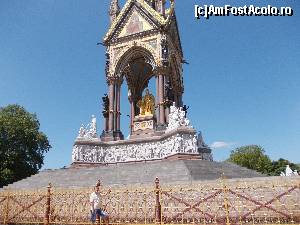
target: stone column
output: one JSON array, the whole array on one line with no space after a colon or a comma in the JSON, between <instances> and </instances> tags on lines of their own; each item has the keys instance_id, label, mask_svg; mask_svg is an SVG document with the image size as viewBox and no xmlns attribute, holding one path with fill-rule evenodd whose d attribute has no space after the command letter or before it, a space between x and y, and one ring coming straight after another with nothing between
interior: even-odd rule
<instances>
[{"instance_id":1,"label":"stone column","mask_svg":"<svg viewBox=\"0 0 300 225\"><path fill-rule=\"evenodd\" d=\"M114 119L113 129L114 133L117 129L117 85L115 82L114 87L114 102L115 102L113 110L113 121Z\"/></svg>"},{"instance_id":2,"label":"stone column","mask_svg":"<svg viewBox=\"0 0 300 225\"><path fill-rule=\"evenodd\" d=\"M109 80L109 119L108 130L109 132L113 132L114 126L114 112L115 98L114 93L115 95L114 90L114 80Z\"/></svg>"},{"instance_id":3,"label":"stone column","mask_svg":"<svg viewBox=\"0 0 300 225\"><path fill-rule=\"evenodd\" d=\"M120 119L121 111L120 113L121 108L120 104L121 88L121 82L118 82L116 85L116 104L117 102L116 107L116 118L117 116L116 121L117 119L116 124L116 131L120 131Z\"/></svg>"},{"instance_id":4,"label":"stone column","mask_svg":"<svg viewBox=\"0 0 300 225\"><path fill-rule=\"evenodd\" d=\"M158 12L159 13L164 17L165 17L165 8L166 0L156 0L156 9Z\"/></svg>"},{"instance_id":5,"label":"stone column","mask_svg":"<svg viewBox=\"0 0 300 225\"><path fill-rule=\"evenodd\" d=\"M108 126L109 120L108 122L108 117L104 117L104 131L107 132L108 132L109 128Z\"/></svg>"},{"instance_id":6,"label":"stone column","mask_svg":"<svg viewBox=\"0 0 300 225\"><path fill-rule=\"evenodd\" d=\"M159 98L160 100L159 93L159 76L157 75L155 76L156 80L156 116L158 123L159 121L159 117L160 119L159 114Z\"/></svg>"},{"instance_id":7,"label":"stone column","mask_svg":"<svg viewBox=\"0 0 300 225\"><path fill-rule=\"evenodd\" d=\"M103 117L103 129L104 133L107 133L108 131L108 124L109 120L108 122L109 114L109 108L105 108L108 106L105 105L106 101L106 98L104 101L105 96L101 99L103 99L103 109L102 113ZM109 102L109 99L107 96L108 100Z\"/></svg>"},{"instance_id":8,"label":"stone column","mask_svg":"<svg viewBox=\"0 0 300 225\"><path fill-rule=\"evenodd\" d=\"M165 112L163 103L164 101L164 76L161 74L160 73L158 80L159 78L159 123L160 125L164 125L165 123Z\"/></svg>"},{"instance_id":9,"label":"stone column","mask_svg":"<svg viewBox=\"0 0 300 225\"><path fill-rule=\"evenodd\" d=\"M121 94L121 89L122 79L119 77L114 83L114 97L113 118L114 123L113 126L113 136L114 140L123 140L124 138L120 128L120 118L121 112L120 114L121 106L120 98Z\"/></svg>"},{"instance_id":10,"label":"stone column","mask_svg":"<svg viewBox=\"0 0 300 225\"><path fill-rule=\"evenodd\" d=\"M131 134L133 131L133 125L135 114L135 108L134 104L135 104L133 99L131 99L130 104L131 104L131 108L130 121L130 126Z\"/></svg>"}]
</instances>

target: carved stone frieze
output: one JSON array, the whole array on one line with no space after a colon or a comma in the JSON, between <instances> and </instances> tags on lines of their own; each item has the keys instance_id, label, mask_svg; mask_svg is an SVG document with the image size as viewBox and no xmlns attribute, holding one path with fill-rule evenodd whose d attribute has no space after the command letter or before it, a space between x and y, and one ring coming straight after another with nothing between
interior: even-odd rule
<instances>
[{"instance_id":1,"label":"carved stone frieze","mask_svg":"<svg viewBox=\"0 0 300 225\"><path fill-rule=\"evenodd\" d=\"M197 138L194 133L181 133L179 132L158 141L129 142L127 144L125 140L123 144L119 144L105 145L100 142L96 143L94 142L82 144L78 143L74 145L72 153L72 162L97 163L110 163L125 162L145 160L150 160L161 159L180 153L191 154L193 155L198 154Z\"/></svg>"},{"instance_id":2,"label":"carved stone frieze","mask_svg":"<svg viewBox=\"0 0 300 225\"><path fill-rule=\"evenodd\" d=\"M128 52L134 48L138 48L139 47L142 49L144 49L150 53L153 58L154 62L153 62L155 67L159 62L159 57L156 51L150 45L146 44L141 40L137 40L135 41L131 41L127 43L126 47L122 48L118 53L118 54L114 56L113 60L113 64L110 64L110 75L113 76L114 74L120 72L115 69L119 67L120 61L123 62L123 60L121 60L124 56L128 56Z\"/></svg>"},{"instance_id":3,"label":"carved stone frieze","mask_svg":"<svg viewBox=\"0 0 300 225\"><path fill-rule=\"evenodd\" d=\"M146 130L148 129L153 130L154 128L154 120L151 120L147 121L140 121L134 122L133 129L133 131Z\"/></svg>"},{"instance_id":4,"label":"carved stone frieze","mask_svg":"<svg viewBox=\"0 0 300 225\"><path fill-rule=\"evenodd\" d=\"M146 42L148 44L154 49L156 50L157 48L157 40L150 40Z\"/></svg>"},{"instance_id":5,"label":"carved stone frieze","mask_svg":"<svg viewBox=\"0 0 300 225\"><path fill-rule=\"evenodd\" d=\"M189 124L188 118L185 118L185 113L181 108L177 108L173 105L171 107L171 111L169 115L169 126L168 126L165 134L161 136L147 138L143 138L143 140L129 140L107 143L101 142L100 138L95 138L94 135L92 140L89 135L80 134L77 138L72 153L72 162L89 163L112 163L136 161L163 159L177 154L198 155L203 160L212 160L211 150L205 145L201 133L197 138L196 132ZM90 126L93 128L95 127L93 121ZM138 130L141 129L141 126L134 128ZM151 127L153 124L149 124Z\"/></svg>"}]
</instances>

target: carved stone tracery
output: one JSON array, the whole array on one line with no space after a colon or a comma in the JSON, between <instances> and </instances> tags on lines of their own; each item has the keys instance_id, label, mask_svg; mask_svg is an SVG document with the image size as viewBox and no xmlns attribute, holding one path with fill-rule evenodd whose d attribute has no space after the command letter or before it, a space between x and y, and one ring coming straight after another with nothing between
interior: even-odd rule
<instances>
[{"instance_id":1,"label":"carved stone tracery","mask_svg":"<svg viewBox=\"0 0 300 225\"><path fill-rule=\"evenodd\" d=\"M164 129L167 124L171 104L174 100L178 106L182 105L183 86L181 76L182 54L176 19L174 12L174 3L172 0L170 9L165 10L165 2L158 2L154 4L139 0L129 0L111 26L111 27L104 39L104 43L110 51L109 57L110 61L107 76L107 80L111 77L125 77L130 95L129 101L131 105L131 117L137 115L138 110L136 106L137 102L140 101L144 90L148 87L148 82L152 77L156 76L156 109L156 114L158 125ZM166 92L166 82L168 82L168 89L173 91ZM111 98L115 98L115 95L111 94Z\"/></svg>"}]
</instances>

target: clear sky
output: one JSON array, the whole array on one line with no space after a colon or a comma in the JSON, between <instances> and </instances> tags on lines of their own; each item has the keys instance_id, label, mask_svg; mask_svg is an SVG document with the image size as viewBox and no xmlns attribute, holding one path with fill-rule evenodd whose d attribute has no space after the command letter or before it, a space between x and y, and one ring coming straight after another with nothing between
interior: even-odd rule
<instances>
[{"instance_id":1,"label":"clear sky","mask_svg":"<svg viewBox=\"0 0 300 225\"><path fill-rule=\"evenodd\" d=\"M229 155L230 150L242 145L255 144L263 146L270 157L275 160L281 157L300 163L300 0L235 0L176 0L176 11L185 59L191 64L184 66L184 80L185 86L184 103L190 106L188 116L196 129L202 131L206 142L214 147L213 155L216 160L225 160ZM88 123L92 114L96 115L99 123L98 132L102 132L101 98L107 90L104 73L104 47L95 45L102 39L108 28L108 0L28 0L24 1L14 0L0 0L0 106L17 103L25 107L28 111L36 113L41 123L41 130L46 133L53 148L45 157L45 164L43 168L58 168L70 165L72 146L81 123ZM194 19L194 5L211 4L222 6L227 3L236 6L242 6L251 4L259 6L269 5L280 6L292 6L295 15L291 17L213 17L208 20ZM127 94L124 90L122 97L122 128L126 136L128 128L126 115L129 111L126 100Z\"/></svg>"}]
</instances>

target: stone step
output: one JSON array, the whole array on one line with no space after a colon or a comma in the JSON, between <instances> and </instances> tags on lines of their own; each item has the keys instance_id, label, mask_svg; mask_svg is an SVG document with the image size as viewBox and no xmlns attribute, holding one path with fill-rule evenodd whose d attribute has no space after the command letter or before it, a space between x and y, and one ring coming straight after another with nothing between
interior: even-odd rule
<instances>
[{"instance_id":1,"label":"stone step","mask_svg":"<svg viewBox=\"0 0 300 225\"><path fill-rule=\"evenodd\" d=\"M216 162L197 160L176 160L172 161L159 161L134 163L118 164L94 167L83 168L85 167L76 168L72 167L68 168L42 171L35 175L9 185L4 188L19 189L25 189L46 188L51 181L53 186L66 188L73 187L92 187L98 179L101 179L105 185L114 186L132 185L140 183L145 184L153 184L156 177L160 178L161 182L165 183L182 182L194 182L202 180L213 180L218 179L224 174L228 178L239 178L262 177L262 175L254 171L226 162Z\"/></svg>"}]
</instances>

